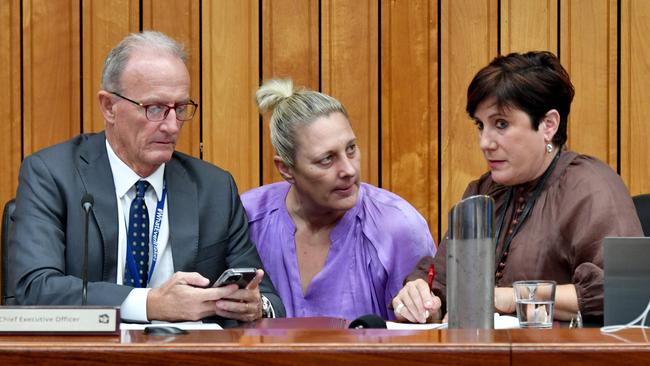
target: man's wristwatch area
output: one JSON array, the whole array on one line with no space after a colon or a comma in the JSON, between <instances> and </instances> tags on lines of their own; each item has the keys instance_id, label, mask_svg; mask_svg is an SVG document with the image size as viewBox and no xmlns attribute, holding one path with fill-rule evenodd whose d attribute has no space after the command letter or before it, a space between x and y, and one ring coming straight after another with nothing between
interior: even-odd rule
<instances>
[{"instance_id":1,"label":"man's wristwatch area","mask_svg":"<svg viewBox=\"0 0 650 366\"><path fill-rule=\"evenodd\" d=\"M270 300L263 295L261 295L262 305L262 317L265 318L275 318L276 316L275 312L271 303Z\"/></svg>"}]
</instances>

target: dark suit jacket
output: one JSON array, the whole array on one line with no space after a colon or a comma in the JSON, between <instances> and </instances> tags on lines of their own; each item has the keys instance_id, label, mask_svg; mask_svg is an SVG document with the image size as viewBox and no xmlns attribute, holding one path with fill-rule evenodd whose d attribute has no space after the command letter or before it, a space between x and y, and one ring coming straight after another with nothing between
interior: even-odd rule
<instances>
[{"instance_id":1,"label":"dark suit jacket","mask_svg":"<svg viewBox=\"0 0 650 366\"><path fill-rule=\"evenodd\" d=\"M9 292L14 294L18 304L61 305L81 304L83 253L84 212L80 203L83 195L88 191L94 198L89 228L89 263L88 304L118 306L133 288L116 284L118 243L118 218L115 188L105 145L105 133L80 135L66 142L40 151L25 159L21 167L14 216L13 234L9 244ZM226 269L232 267L263 267L254 244L249 239L246 217L232 176L218 167L176 151L164 169L168 190L168 206L171 247L175 271L198 272L213 282ZM277 314L284 315L284 308L269 279L266 275L261 285L261 291L272 303Z\"/></svg>"}]
</instances>

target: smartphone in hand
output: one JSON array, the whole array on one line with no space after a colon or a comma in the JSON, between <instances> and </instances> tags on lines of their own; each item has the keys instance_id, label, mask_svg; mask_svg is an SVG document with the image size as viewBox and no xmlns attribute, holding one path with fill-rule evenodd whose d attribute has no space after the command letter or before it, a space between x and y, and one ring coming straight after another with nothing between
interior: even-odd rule
<instances>
[{"instance_id":1,"label":"smartphone in hand","mask_svg":"<svg viewBox=\"0 0 650 366\"><path fill-rule=\"evenodd\" d=\"M244 289L255 277L257 269L255 268L230 268L223 272L223 273L217 280L212 287L220 287L232 284L237 284L240 289Z\"/></svg>"}]
</instances>

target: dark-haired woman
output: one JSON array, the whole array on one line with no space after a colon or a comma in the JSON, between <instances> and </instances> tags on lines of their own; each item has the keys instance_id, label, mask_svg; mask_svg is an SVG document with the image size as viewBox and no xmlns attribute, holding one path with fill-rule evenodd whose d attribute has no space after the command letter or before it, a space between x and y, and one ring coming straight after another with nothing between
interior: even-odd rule
<instances>
[{"instance_id":1,"label":"dark-haired woman","mask_svg":"<svg viewBox=\"0 0 650 366\"><path fill-rule=\"evenodd\" d=\"M549 52L531 52L498 57L478 72L469 86L466 110L475 123L478 133L480 147L490 170L467 187L464 197L478 194L492 196L495 201L496 244L495 307L499 313L513 313L515 309L513 282L519 280L553 280L557 281L555 319L567 320L579 311L586 320L602 321L603 307L603 274L602 239L607 236L644 236L628 191L620 178L609 166L598 160L566 149L568 115L574 92L569 76L556 57ZM422 258L392 303L398 319L421 322L444 317L446 288L446 244L443 240L436 256ZM437 271L432 294L426 282L427 269L433 262Z\"/></svg>"}]
</instances>

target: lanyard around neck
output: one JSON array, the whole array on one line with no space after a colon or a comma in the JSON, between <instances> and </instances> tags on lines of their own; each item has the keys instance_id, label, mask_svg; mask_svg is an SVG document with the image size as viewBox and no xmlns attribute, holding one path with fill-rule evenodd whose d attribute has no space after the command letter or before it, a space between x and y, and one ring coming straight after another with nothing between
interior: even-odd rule
<instances>
[{"instance_id":1,"label":"lanyard around neck","mask_svg":"<svg viewBox=\"0 0 650 366\"><path fill-rule=\"evenodd\" d=\"M506 236L502 249L498 257L500 263L503 259L503 256L508 250L513 239L526 220L536 201L540 196L546 181L554 169L560 156L561 150L560 149L547 169L534 187L532 196L528 201L517 223L513 229L512 233ZM495 242L499 240L505 217L513 195L514 187L509 187L504 205L500 209L497 222L497 229L495 238Z\"/></svg>"},{"instance_id":2,"label":"lanyard around neck","mask_svg":"<svg viewBox=\"0 0 650 366\"><path fill-rule=\"evenodd\" d=\"M166 181L163 181L163 189L161 197L157 202L152 232L150 241L151 245L152 258L147 279L147 284L150 283L153 272L157 261L158 253L158 240L161 228L167 190L166 185ZM132 276L136 276L137 272L135 261L131 252L127 250L127 257L126 259L128 268L131 272Z\"/></svg>"}]
</instances>

